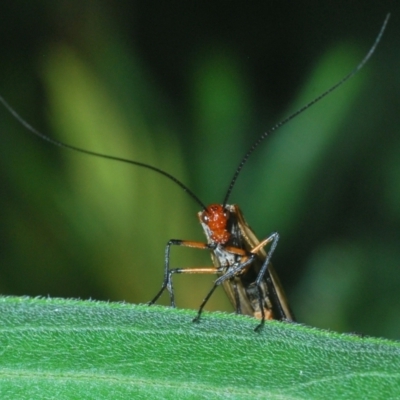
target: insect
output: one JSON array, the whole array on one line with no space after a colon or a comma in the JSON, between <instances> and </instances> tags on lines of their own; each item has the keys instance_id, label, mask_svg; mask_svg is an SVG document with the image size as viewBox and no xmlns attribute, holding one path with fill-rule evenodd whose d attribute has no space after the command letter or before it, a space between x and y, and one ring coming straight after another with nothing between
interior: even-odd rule
<instances>
[{"instance_id":1,"label":"insect","mask_svg":"<svg viewBox=\"0 0 400 400\"><path fill-rule=\"evenodd\" d=\"M385 30L390 14L385 19L380 31L368 53L355 69L326 91L260 136L253 144L241 160L230 182L226 193L223 202L207 206L185 185L171 174L156 167L140 162L95 152L64 143L51 138L38 131L27 122L0 96L0 101L13 116L29 131L42 139L55 145L89 155L127 163L149 169L168 178L189 194L201 207L198 217L207 239L207 243L173 239L168 242L165 251L164 277L161 289L157 294L148 304L154 304L166 289L169 294L171 306L175 308L175 302L172 278L174 274L213 274L218 276L211 289L206 296L200 306L194 321L199 321L203 310L208 301L218 286L223 286L237 313L251 316L256 318L260 321L254 330L260 330L264 325L266 320L295 321L279 279L271 263L271 259L279 240L279 234L275 232L260 241L246 222L238 205L227 204L236 182L244 166L254 151L266 137L332 92L356 74L365 64L374 52ZM170 268L170 253L172 246L181 246L210 251L212 260L213 266L202 268Z\"/></svg>"}]
</instances>

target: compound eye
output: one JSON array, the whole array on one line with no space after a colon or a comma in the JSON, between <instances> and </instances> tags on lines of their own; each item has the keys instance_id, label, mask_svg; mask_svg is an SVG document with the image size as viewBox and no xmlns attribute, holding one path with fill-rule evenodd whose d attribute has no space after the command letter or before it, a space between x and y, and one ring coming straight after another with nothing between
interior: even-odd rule
<instances>
[{"instance_id":1,"label":"compound eye","mask_svg":"<svg viewBox=\"0 0 400 400\"><path fill-rule=\"evenodd\" d=\"M202 221L207 224L208 224L209 220L209 217L205 211L202 215Z\"/></svg>"},{"instance_id":2,"label":"compound eye","mask_svg":"<svg viewBox=\"0 0 400 400\"><path fill-rule=\"evenodd\" d=\"M230 215L230 211L226 209L224 211L224 217L227 219L229 219Z\"/></svg>"}]
</instances>

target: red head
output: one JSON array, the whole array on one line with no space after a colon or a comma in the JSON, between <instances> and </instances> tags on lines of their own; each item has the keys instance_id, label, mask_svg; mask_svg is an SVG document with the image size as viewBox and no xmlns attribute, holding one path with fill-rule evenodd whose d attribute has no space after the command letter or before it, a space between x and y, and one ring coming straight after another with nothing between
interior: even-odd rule
<instances>
[{"instance_id":1,"label":"red head","mask_svg":"<svg viewBox=\"0 0 400 400\"><path fill-rule=\"evenodd\" d=\"M227 228L229 217L229 211L220 204L211 204L202 211L197 214L208 238L209 238L214 242L221 244L225 244L229 240L231 235Z\"/></svg>"}]
</instances>

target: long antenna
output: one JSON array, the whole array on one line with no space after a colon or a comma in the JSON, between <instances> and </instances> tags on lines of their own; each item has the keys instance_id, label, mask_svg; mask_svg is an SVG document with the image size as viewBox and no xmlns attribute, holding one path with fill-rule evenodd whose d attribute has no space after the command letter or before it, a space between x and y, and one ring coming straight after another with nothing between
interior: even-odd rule
<instances>
[{"instance_id":1,"label":"long antenna","mask_svg":"<svg viewBox=\"0 0 400 400\"><path fill-rule=\"evenodd\" d=\"M2 96L0 96L0 101L17 121L29 131L40 138L56 146L79 152L84 154L107 159L126 163L149 169L158 173L166 177L182 188L186 192L205 210L206 206L203 203L189 188L176 178L170 174L156 167L144 163L123 158L104 154L84 149L71 145L62 142L51 138L42 133L33 127L12 108Z\"/></svg>"},{"instance_id":2,"label":"long antenna","mask_svg":"<svg viewBox=\"0 0 400 400\"><path fill-rule=\"evenodd\" d=\"M365 64L371 57L380 41L385 30L387 24L391 14L388 12L379 33L370 49L362 61L358 64L356 68L334 85L323 93L295 112L283 120L278 123L269 130L262 134L253 144L242 159L237 168L229 185L223 203L224 208L227 203L241 170L248 160L250 156L265 138L274 132L294 118L328 95L356 74Z\"/></svg>"}]
</instances>

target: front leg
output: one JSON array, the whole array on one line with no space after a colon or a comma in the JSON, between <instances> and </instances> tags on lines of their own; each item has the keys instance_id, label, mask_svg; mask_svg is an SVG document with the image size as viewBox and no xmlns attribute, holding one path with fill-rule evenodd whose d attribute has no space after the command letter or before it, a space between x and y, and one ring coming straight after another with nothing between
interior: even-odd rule
<instances>
[{"instance_id":1,"label":"front leg","mask_svg":"<svg viewBox=\"0 0 400 400\"><path fill-rule=\"evenodd\" d=\"M175 303L173 287L172 280L172 275L178 273L188 273L192 274L197 273L214 274L218 273L217 269L213 267L199 268L182 268L170 269L170 250L172 245L199 249L202 250L210 250L213 248L208 244L200 242L187 241L183 240L171 239L167 244L165 249L164 268L164 277L161 289L151 301L146 304L151 305L157 301L166 288L168 290L170 298L171 307L175 307Z\"/></svg>"},{"instance_id":2,"label":"front leg","mask_svg":"<svg viewBox=\"0 0 400 400\"><path fill-rule=\"evenodd\" d=\"M164 268L164 277L161 289L156 295L147 305L152 305L157 301L167 287L170 294L171 307L175 307L174 296L172 282L172 271L169 267L170 251L171 246L174 245L180 246L183 240L171 239L167 244L165 249Z\"/></svg>"}]
</instances>

